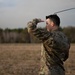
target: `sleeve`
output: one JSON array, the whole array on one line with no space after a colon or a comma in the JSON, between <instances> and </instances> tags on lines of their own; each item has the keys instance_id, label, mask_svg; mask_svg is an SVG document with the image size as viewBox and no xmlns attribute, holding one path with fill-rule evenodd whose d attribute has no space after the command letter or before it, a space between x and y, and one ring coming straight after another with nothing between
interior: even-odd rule
<instances>
[{"instance_id":1,"label":"sleeve","mask_svg":"<svg viewBox=\"0 0 75 75\"><path fill-rule=\"evenodd\" d=\"M33 21L29 21L27 24L28 32L31 33L32 33L32 31L36 29L38 21L37 23L37 19L33 19Z\"/></svg>"},{"instance_id":2,"label":"sleeve","mask_svg":"<svg viewBox=\"0 0 75 75\"><path fill-rule=\"evenodd\" d=\"M37 22L38 24L41 19L33 19L33 21L28 22L27 26L28 24L28 32L32 34L38 38L39 39L43 41L47 39L51 34L46 30L41 28L37 28Z\"/></svg>"}]
</instances>

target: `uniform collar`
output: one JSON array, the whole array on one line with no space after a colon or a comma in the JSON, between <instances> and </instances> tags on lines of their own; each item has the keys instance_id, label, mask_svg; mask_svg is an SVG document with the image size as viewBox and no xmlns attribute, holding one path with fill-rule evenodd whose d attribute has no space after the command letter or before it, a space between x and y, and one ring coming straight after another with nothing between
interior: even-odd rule
<instances>
[{"instance_id":1,"label":"uniform collar","mask_svg":"<svg viewBox=\"0 0 75 75\"><path fill-rule=\"evenodd\" d=\"M49 32L59 31L61 31L63 30L59 27L55 29L53 29Z\"/></svg>"}]
</instances>

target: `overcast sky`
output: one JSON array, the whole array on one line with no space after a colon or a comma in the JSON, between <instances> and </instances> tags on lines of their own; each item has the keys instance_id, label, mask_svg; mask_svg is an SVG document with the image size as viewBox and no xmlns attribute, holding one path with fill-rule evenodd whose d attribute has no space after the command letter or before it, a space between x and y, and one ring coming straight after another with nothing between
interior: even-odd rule
<instances>
[{"instance_id":1,"label":"overcast sky","mask_svg":"<svg viewBox=\"0 0 75 75\"><path fill-rule=\"evenodd\" d=\"M75 0L0 0L0 27L3 28L23 28L27 27L27 22L35 18L40 18L44 20L45 20L45 16L52 14L55 12L69 8L71 8L75 7ZM75 26L75 9L73 10L71 10L60 13L57 15L60 17L61 21L61 25L62 27L71 25L74 26ZM41 24L38 25L40 26L45 26L45 23L41 23Z\"/></svg>"}]
</instances>

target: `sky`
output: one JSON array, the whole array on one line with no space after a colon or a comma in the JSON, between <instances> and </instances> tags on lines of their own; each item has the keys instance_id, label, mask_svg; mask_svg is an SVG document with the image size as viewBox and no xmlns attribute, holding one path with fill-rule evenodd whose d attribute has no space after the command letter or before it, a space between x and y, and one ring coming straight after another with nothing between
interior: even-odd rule
<instances>
[{"instance_id":1,"label":"sky","mask_svg":"<svg viewBox=\"0 0 75 75\"><path fill-rule=\"evenodd\" d=\"M75 7L75 0L0 0L0 28L23 28L27 27L27 22L32 21L32 19L37 18L42 18L40 19L45 20L45 16L52 14L55 12L66 9L73 8ZM61 23L61 27L70 26L75 26L75 9L73 10L71 10L56 14L60 17ZM45 22L43 23L38 24L39 27L44 27L46 25Z\"/></svg>"}]
</instances>

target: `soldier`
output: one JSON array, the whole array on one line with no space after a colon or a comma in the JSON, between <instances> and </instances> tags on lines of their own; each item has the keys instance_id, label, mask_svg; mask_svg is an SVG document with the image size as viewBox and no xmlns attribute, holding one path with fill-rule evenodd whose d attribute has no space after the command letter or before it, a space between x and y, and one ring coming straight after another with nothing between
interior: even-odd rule
<instances>
[{"instance_id":1,"label":"soldier","mask_svg":"<svg viewBox=\"0 0 75 75\"><path fill-rule=\"evenodd\" d=\"M65 61L66 61L69 55L69 51L70 45L69 41L65 34L61 31L59 27L60 27L60 18L55 14L51 14L53 15L46 16L46 21L40 20L42 19L36 19L38 18L31 20L33 21L28 22L27 26L28 24L28 32L33 34L35 36L41 40L42 40L43 46L43 48L41 52L41 66L40 70L39 75L65 75L64 62ZM37 24L41 22L46 22L46 29L39 29L37 28Z\"/></svg>"}]
</instances>

